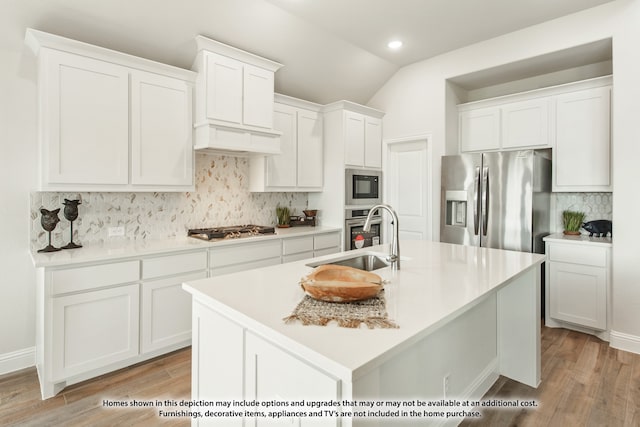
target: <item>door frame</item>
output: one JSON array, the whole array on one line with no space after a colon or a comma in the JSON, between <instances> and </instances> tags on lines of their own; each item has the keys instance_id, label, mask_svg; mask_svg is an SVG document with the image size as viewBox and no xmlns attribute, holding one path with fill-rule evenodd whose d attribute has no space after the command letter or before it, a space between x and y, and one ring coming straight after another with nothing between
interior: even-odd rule
<instances>
[{"instance_id":1,"label":"door frame","mask_svg":"<svg viewBox=\"0 0 640 427\"><path fill-rule=\"evenodd\" d=\"M426 160L427 171L425 178L424 186L427 190L426 199L426 210L427 214L426 225L426 240L432 241L434 236L433 231L434 218L433 211L433 203L432 199L433 193L433 153L432 134L429 133L415 135L396 138L383 139L383 146L385 154L383 157L383 177L384 185L383 202L388 204L389 180L387 176L389 168L390 149L395 145L401 143L422 142L426 143ZM389 242L391 238L389 227L383 221L382 231L381 233L384 237L384 242Z\"/></svg>"}]
</instances>

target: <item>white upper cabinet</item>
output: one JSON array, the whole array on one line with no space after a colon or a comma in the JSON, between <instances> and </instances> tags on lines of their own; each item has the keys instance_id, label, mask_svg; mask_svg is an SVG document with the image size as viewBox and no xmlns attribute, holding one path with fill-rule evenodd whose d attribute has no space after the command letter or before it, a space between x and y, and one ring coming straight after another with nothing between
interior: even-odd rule
<instances>
[{"instance_id":1,"label":"white upper cabinet","mask_svg":"<svg viewBox=\"0 0 640 427\"><path fill-rule=\"evenodd\" d=\"M550 145L549 109L550 97L544 97L523 101L510 103L501 107L501 144L503 149L513 149L537 147L542 147Z\"/></svg>"},{"instance_id":2,"label":"white upper cabinet","mask_svg":"<svg viewBox=\"0 0 640 427\"><path fill-rule=\"evenodd\" d=\"M297 170L297 186L306 191L321 190L323 183L323 123L322 116L317 112L305 110L299 110L297 116L297 137L298 147Z\"/></svg>"},{"instance_id":3,"label":"white upper cabinet","mask_svg":"<svg viewBox=\"0 0 640 427\"><path fill-rule=\"evenodd\" d=\"M89 184L128 184L129 121L128 100L128 70L123 67L81 56L53 50L42 51L40 60L42 65L40 72L41 130L43 185L84 183Z\"/></svg>"},{"instance_id":4,"label":"white upper cabinet","mask_svg":"<svg viewBox=\"0 0 640 427\"><path fill-rule=\"evenodd\" d=\"M41 175L38 189L49 191L182 191L193 189L192 105L191 96L195 73L42 32L28 29L24 41L38 57L39 126Z\"/></svg>"},{"instance_id":5,"label":"white upper cabinet","mask_svg":"<svg viewBox=\"0 0 640 427\"><path fill-rule=\"evenodd\" d=\"M250 126L254 126L269 129L273 128L274 88L274 72L246 64L243 71L243 124Z\"/></svg>"},{"instance_id":6,"label":"white upper cabinet","mask_svg":"<svg viewBox=\"0 0 640 427\"><path fill-rule=\"evenodd\" d=\"M461 152L468 152L507 149L534 148L550 147L549 130L549 97L512 102L503 101L495 106L495 100L488 105L482 102L459 106L459 135Z\"/></svg>"},{"instance_id":7,"label":"white upper cabinet","mask_svg":"<svg viewBox=\"0 0 640 427\"><path fill-rule=\"evenodd\" d=\"M191 186L194 180L191 107L192 103L192 86L185 81L152 73L137 71L131 74L131 183L137 185Z\"/></svg>"},{"instance_id":8,"label":"white upper cabinet","mask_svg":"<svg viewBox=\"0 0 640 427\"><path fill-rule=\"evenodd\" d=\"M196 87L195 138L195 149L208 150L265 153L273 154L280 152L280 132L274 129L274 72L283 65L199 35L196 39L198 47L198 53L192 68L198 74Z\"/></svg>"},{"instance_id":9,"label":"white upper cabinet","mask_svg":"<svg viewBox=\"0 0 640 427\"><path fill-rule=\"evenodd\" d=\"M382 167L382 121L380 117L372 116L356 111L344 110L344 150L345 166L356 167L374 168L378 169Z\"/></svg>"},{"instance_id":10,"label":"white upper cabinet","mask_svg":"<svg viewBox=\"0 0 640 427\"><path fill-rule=\"evenodd\" d=\"M606 76L517 94L459 105L459 134L460 152L473 152L489 150L513 150L527 148L552 148L553 156L552 168L553 172L552 192L612 192L611 165L611 145L610 110L612 77Z\"/></svg>"},{"instance_id":11,"label":"white upper cabinet","mask_svg":"<svg viewBox=\"0 0 640 427\"><path fill-rule=\"evenodd\" d=\"M380 168L382 167L382 120L378 118L368 117L365 116L365 148L364 165L365 167Z\"/></svg>"},{"instance_id":12,"label":"white upper cabinet","mask_svg":"<svg viewBox=\"0 0 640 427\"><path fill-rule=\"evenodd\" d=\"M346 111L344 115L345 150L345 165L362 166L364 165L365 151L365 136L364 115L350 111Z\"/></svg>"},{"instance_id":13,"label":"white upper cabinet","mask_svg":"<svg viewBox=\"0 0 640 427\"><path fill-rule=\"evenodd\" d=\"M460 148L461 152L492 150L500 148L500 109L496 107L487 107L468 110L460 110L459 115L459 126Z\"/></svg>"},{"instance_id":14,"label":"white upper cabinet","mask_svg":"<svg viewBox=\"0 0 640 427\"><path fill-rule=\"evenodd\" d=\"M318 112L320 105L277 94L274 110L274 128L282 133L280 139L281 153L277 155L263 156L253 156L250 160L250 190L256 192L277 191L321 191L323 184L323 124L322 115Z\"/></svg>"},{"instance_id":15,"label":"white upper cabinet","mask_svg":"<svg viewBox=\"0 0 640 427\"><path fill-rule=\"evenodd\" d=\"M556 136L556 145L553 155L553 191L565 191L569 192L586 191L612 191L611 171L610 114L610 102L611 86L605 86L563 94L557 97Z\"/></svg>"},{"instance_id":16,"label":"white upper cabinet","mask_svg":"<svg viewBox=\"0 0 640 427\"><path fill-rule=\"evenodd\" d=\"M225 121L231 123L241 124L243 113L242 93L243 83L243 64L239 61L220 55L209 53L204 56L204 60L206 64L205 71L200 72L206 76L207 91L211 96L205 96L206 110L206 116L208 119Z\"/></svg>"}]
</instances>

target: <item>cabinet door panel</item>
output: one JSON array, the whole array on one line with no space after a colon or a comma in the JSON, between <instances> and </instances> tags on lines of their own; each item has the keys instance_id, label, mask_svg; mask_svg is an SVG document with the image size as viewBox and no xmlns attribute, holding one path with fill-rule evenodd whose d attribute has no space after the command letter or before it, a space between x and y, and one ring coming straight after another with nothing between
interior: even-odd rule
<instances>
[{"instance_id":1,"label":"cabinet door panel","mask_svg":"<svg viewBox=\"0 0 640 427\"><path fill-rule=\"evenodd\" d=\"M245 381L246 399L250 400L255 399L260 401L279 400L287 401L314 400L337 400L340 381L326 374L288 353L275 345L268 342L247 331L245 340L246 344L245 357ZM316 418L283 418L279 420L280 424L273 424L273 420L262 418L255 419L256 426L269 425L293 425L309 426L313 425L332 426L338 426L339 418Z\"/></svg>"},{"instance_id":2,"label":"cabinet door panel","mask_svg":"<svg viewBox=\"0 0 640 427\"><path fill-rule=\"evenodd\" d=\"M204 271L197 273L148 282L142 284L142 327L141 352L145 353L183 342L191 338L191 295L182 289L182 283L188 281L202 279L207 277L207 273Z\"/></svg>"},{"instance_id":3,"label":"cabinet door panel","mask_svg":"<svg viewBox=\"0 0 640 427\"><path fill-rule=\"evenodd\" d=\"M196 301L193 308L193 326L192 371L192 384L191 397L195 400L243 400L244 333L242 327ZM200 419L199 425L238 426L244 426L243 417L224 418L211 417Z\"/></svg>"},{"instance_id":4,"label":"cabinet door panel","mask_svg":"<svg viewBox=\"0 0 640 427\"><path fill-rule=\"evenodd\" d=\"M280 143L281 155L266 156L266 187L294 187L296 184L296 162L297 156L296 125L297 121L295 108L286 105L276 104L274 114L274 128L283 133L280 139Z\"/></svg>"},{"instance_id":5,"label":"cabinet door panel","mask_svg":"<svg viewBox=\"0 0 640 427\"><path fill-rule=\"evenodd\" d=\"M297 133L298 146L297 169L297 185L300 187L311 187L320 188L323 184L323 128L322 119L318 113L308 111L300 110L297 116L298 120Z\"/></svg>"},{"instance_id":6,"label":"cabinet door panel","mask_svg":"<svg viewBox=\"0 0 640 427\"><path fill-rule=\"evenodd\" d=\"M514 148L527 147L546 146L550 145L549 132L549 98L537 98L537 99L511 103L501 107L502 123L502 148Z\"/></svg>"},{"instance_id":7,"label":"cabinet door panel","mask_svg":"<svg viewBox=\"0 0 640 427\"><path fill-rule=\"evenodd\" d=\"M138 352L139 322L139 291L138 284L53 298L53 381L60 380L136 356Z\"/></svg>"},{"instance_id":8,"label":"cabinet door panel","mask_svg":"<svg viewBox=\"0 0 640 427\"><path fill-rule=\"evenodd\" d=\"M551 317L580 325L603 330L607 327L606 316L607 298L606 294L607 282L605 268L593 267L566 263L550 262L550 302Z\"/></svg>"},{"instance_id":9,"label":"cabinet door panel","mask_svg":"<svg viewBox=\"0 0 640 427\"><path fill-rule=\"evenodd\" d=\"M490 107L460 112L459 117L459 128L460 148L461 152L488 150L496 149L500 148L500 111L498 107Z\"/></svg>"},{"instance_id":10,"label":"cabinet door panel","mask_svg":"<svg viewBox=\"0 0 640 427\"><path fill-rule=\"evenodd\" d=\"M345 124L344 128L345 146L345 164L355 166L364 166L365 134L364 117L360 114L347 111L344 115Z\"/></svg>"},{"instance_id":11,"label":"cabinet door panel","mask_svg":"<svg viewBox=\"0 0 640 427\"><path fill-rule=\"evenodd\" d=\"M364 166L369 167L378 168L382 168L382 121L379 119L369 117L365 117L365 139Z\"/></svg>"},{"instance_id":12,"label":"cabinet door panel","mask_svg":"<svg viewBox=\"0 0 640 427\"><path fill-rule=\"evenodd\" d=\"M131 115L132 145L132 175L131 179L133 184L191 186L193 181L192 113L192 87L186 82L178 79L137 71L132 74Z\"/></svg>"},{"instance_id":13,"label":"cabinet door panel","mask_svg":"<svg viewBox=\"0 0 640 427\"><path fill-rule=\"evenodd\" d=\"M556 146L553 153L554 183L554 191L611 191L611 175L610 166L611 162L610 137L610 87L598 88L574 92L558 96L556 108Z\"/></svg>"},{"instance_id":14,"label":"cabinet door panel","mask_svg":"<svg viewBox=\"0 0 640 427\"><path fill-rule=\"evenodd\" d=\"M274 93L274 73L261 68L245 64L244 67L244 86L243 122L245 125L256 126L271 129L273 125Z\"/></svg>"},{"instance_id":15,"label":"cabinet door panel","mask_svg":"<svg viewBox=\"0 0 640 427\"><path fill-rule=\"evenodd\" d=\"M129 112L128 107L128 72L126 68L81 56L54 51L44 50L42 58L44 83L42 95L47 104L43 111L43 147L45 156L48 160L44 177L45 184L126 184L128 179Z\"/></svg>"},{"instance_id":16,"label":"cabinet door panel","mask_svg":"<svg viewBox=\"0 0 640 427\"><path fill-rule=\"evenodd\" d=\"M243 64L236 60L216 54L208 53L206 60L207 85L206 96L206 110L208 119L219 120L240 124L242 120L243 109L242 104Z\"/></svg>"}]
</instances>

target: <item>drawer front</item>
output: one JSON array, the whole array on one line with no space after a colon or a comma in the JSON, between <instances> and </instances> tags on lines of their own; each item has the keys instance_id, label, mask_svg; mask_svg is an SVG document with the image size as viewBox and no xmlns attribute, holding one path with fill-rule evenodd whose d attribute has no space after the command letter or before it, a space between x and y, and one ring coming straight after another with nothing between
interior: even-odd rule
<instances>
[{"instance_id":1,"label":"drawer front","mask_svg":"<svg viewBox=\"0 0 640 427\"><path fill-rule=\"evenodd\" d=\"M91 266L61 270L55 270L51 272L51 277L52 291L53 295L86 290L107 286L137 281L140 277L140 264L138 260Z\"/></svg>"},{"instance_id":2,"label":"drawer front","mask_svg":"<svg viewBox=\"0 0 640 427\"><path fill-rule=\"evenodd\" d=\"M341 234L338 232L332 233L322 234L314 236L314 250L323 249L334 247L339 247L341 244Z\"/></svg>"},{"instance_id":3,"label":"drawer front","mask_svg":"<svg viewBox=\"0 0 640 427\"><path fill-rule=\"evenodd\" d=\"M207 269L207 255L205 250L198 252L164 256L146 259L142 260L142 278L146 279L172 275Z\"/></svg>"},{"instance_id":4,"label":"drawer front","mask_svg":"<svg viewBox=\"0 0 640 427\"><path fill-rule=\"evenodd\" d=\"M281 264L281 258L279 255L278 257L270 258L265 259L251 262L244 263L231 265L210 269L210 277L239 272L259 268L277 265Z\"/></svg>"},{"instance_id":5,"label":"drawer front","mask_svg":"<svg viewBox=\"0 0 640 427\"><path fill-rule=\"evenodd\" d=\"M314 257L318 257L332 254L341 252L339 247L330 247L330 248L315 250L313 255Z\"/></svg>"},{"instance_id":6,"label":"drawer front","mask_svg":"<svg viewBox=\"0 0 640 427\"><path fill-rule=\"evenodd\" d=\"M294 254L308 251L312 251L314 246L314 240L313 236L304 236L306 237L292 238L283 240L283 255L290 255Z\"/></svg>"},{"instance_id":7,"label":"drawer front","mask_svg":"<svg viewBox=\"0 0 640 427\"><path fill-rule=\"evenodd\" d=\"M314 258L314 254L311 250L307 252L303 252L289 255L284 255L282 261L283 263L287 263L297 261Z\"/></svg>"},{"instance_id":8,"label":"drawer front","mask_svg":"<svg viewBox=\"0 0 640 427\"><path fill-rule=\"evenodd\" d=\"M265 259L277 257L279 258L281 254L281 240L277 239L263 242L253 242L249 243L210 249L209 252L209 268L214 269L231 265L248 263Z\"/></svg>"},{"instance_id":9,"label":"drawer front","mask_svg":"<svg viewBox=\"0 0 640 427\"><path fill-rule=\"evenodd\" d=\"M607 254L608 248L600 247L591 247L573 244L549 244L549 259L552 261L586 265L597 267L607 267Z\"/></svg>"}]
</instances>

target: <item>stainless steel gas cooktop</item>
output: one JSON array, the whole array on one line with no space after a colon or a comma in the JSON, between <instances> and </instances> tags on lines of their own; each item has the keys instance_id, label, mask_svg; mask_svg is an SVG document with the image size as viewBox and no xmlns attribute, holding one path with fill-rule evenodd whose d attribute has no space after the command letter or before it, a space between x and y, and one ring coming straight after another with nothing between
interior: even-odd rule
<instances>
[{"instance_id":1,"label":"stainless steel gas cooktop","mask_svg":"<svg viewBox=\"0 0 640 427\"><path fill-rule=\"evenodd\" d=\"M275 234L275 228L271 226L250 225L243 225L211 228L189 229L188 232L188 236L198 238L205 240L228 239L254 236L271 234Z\"/></svg>"}]
</instances>

